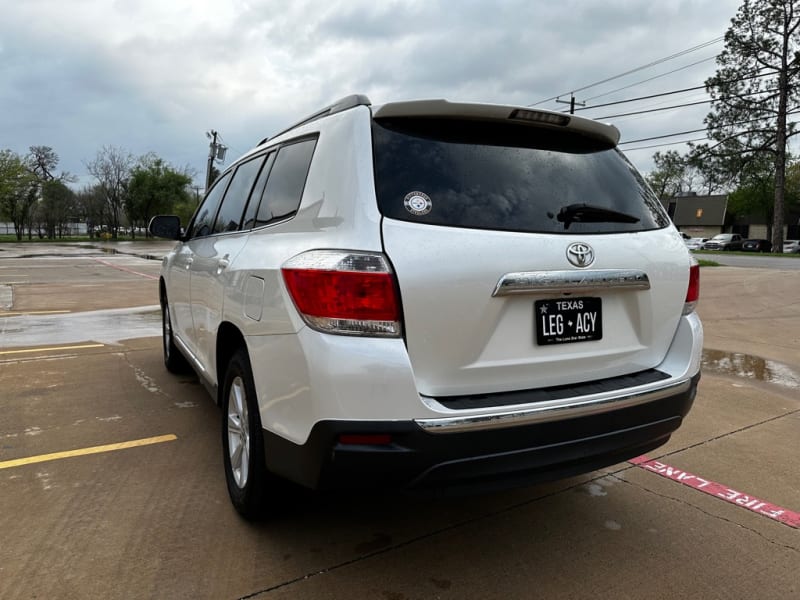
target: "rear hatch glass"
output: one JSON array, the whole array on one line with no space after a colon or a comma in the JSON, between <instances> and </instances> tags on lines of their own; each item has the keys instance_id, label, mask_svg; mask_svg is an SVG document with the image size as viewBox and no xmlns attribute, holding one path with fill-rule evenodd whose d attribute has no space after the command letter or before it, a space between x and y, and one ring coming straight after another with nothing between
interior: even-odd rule
<instances>
[{"instance_id":1,"label":"rear hatch glass","mask_svg":"<svg viewBox=\"0 0 800 600\"><path fill-rule=\"evenodd\" d=\"M569 132L511 124L468 121L399 118L372 122L377 196L380 211L385 217L419 223L471 228L544 233L610 233L651 230L666 227L669 222L661 204L635 169L619 151L606 143ZM588 205L590 209L564 210L577 205Z\"/></svg>"}]
</instances>

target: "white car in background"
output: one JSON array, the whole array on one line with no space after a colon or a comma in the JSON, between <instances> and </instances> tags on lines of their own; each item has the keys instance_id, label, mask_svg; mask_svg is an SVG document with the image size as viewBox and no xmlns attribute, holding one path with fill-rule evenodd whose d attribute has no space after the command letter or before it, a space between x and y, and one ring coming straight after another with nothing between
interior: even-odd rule
<instances>
[{"instance_id":1,"label":"white car in background","mask_svg":"<svg viewBox=\"0 0 800 600\"><path fill-rule=\"evenodd\" d=\"M164 260L159 284L165 366L174 372L189 363L222 408L222 446L228 491L235 508L246 517L256 517L279 494L279 477L313 488L397 486L416 489L485 489L569 476L624 461L664 444L689 411L698 386L703 332L694 308L699 296L699 268L654 194L617 147L618 129L576 116L515 106L453 103L441 100L395 102L374 107L365 96L351 96L314 114L254 148L225 171L209 191L183 234L177 217L154 217L150 232L179 242Z\"/></svg>"},{"instance_id":2,"label":"white car in background","mask_svg":"<svg viewBox=\"0 0 800 600\"><path fill-rule=\"evenodd\" d=\"M709 239L707 238L697 237L693 237L685 240L686 247L690 250L699 250L703 249L703 244Z\"/></svg>"},{"instance_id":3,"label":"white car in background","mask_svg":"<svg viewBox=\"0 0 800 600\"><path fill-rule=\"evenodd\" d=\"M800 253L800 240L784 240L783 247L783 253Z\"/></svg>"}]
</instances>

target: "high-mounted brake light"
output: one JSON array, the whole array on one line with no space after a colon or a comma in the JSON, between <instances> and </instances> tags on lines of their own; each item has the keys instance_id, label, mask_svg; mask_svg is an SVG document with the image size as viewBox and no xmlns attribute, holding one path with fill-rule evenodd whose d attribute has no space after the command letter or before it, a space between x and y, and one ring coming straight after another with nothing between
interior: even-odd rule
<instances>
[{"instance_id":1,"label":"high-mounted brake light","mask_svg":"<svg viewBox=\"0 0 800 600\"><path fill-rule=\"evenodd\" d=\"M399 303L394 276L384 256L380 254L327 250L314 250L296 256L286 262L282 268L283 279L297 309L306 324L314 329L329 333L364 336L399 337L401 329Z\"/></svg>"},{"instance_id":2,"label":"high-mounted brake light","mask_svg":"<svg viewBox=\"0 0 800 600\"><path fill-rule=\"evenodd\" d=\"M570 121L570 117L562 114L556 114L547 112L521 109L515 109L508 118L520 120L537 122L560 126L564 126L568 125Z\"/></svg>"},{"instance_id":3,"label":"high-mounted brake light","mask_svg":"<svg viewBox=\"0 0 800 600\"><path fill-rule=\"evenodd\" d=\"M683 315L687 315L694 311L699 300L700 288L700 269L698 261L692 256L689 272L689 279L684 307L683 311Z\"/></svg>"}]
</instances>

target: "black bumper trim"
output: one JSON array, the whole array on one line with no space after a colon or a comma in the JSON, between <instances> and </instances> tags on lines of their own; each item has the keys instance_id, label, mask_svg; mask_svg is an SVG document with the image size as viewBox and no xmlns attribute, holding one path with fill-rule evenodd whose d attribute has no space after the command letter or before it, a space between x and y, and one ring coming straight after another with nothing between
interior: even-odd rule
<instances>
[{"instance_id":1,"label":"black bumper trim","mask_svg":"<svg viewBox=\"0 0 800 600\"><path fill-rule=\"evenodd\" d=\"M312 489L390 487L423 490L479 490L522 485L570 476L618 463L649 451L665 443L682 422L692 405L700 377L698 373L685 391L644 403L604 412L555 421L533 423L504 428L449 433L444 435L427 432L412 421L321 421L314 426L305 444L295 444L269 431L264 431L265 456L267 467L277 474ZM345 445L338 442L340 434L390 434L392 442L387 445Z\"/></svg>"},{"instance_id":2,"label":"black bumper trim","mask_svg":"<svg viewBox=\"0 0 800 600\"><path fill-rule=\"evenodd\" d=\"M443 397L432 398L446 408L454 410L470 410L542 402L616 391L653 383L669 379L670 375L656 369L649 369L632 374L604 379L592 382L573 385L565 385L527 390L478 395Z\"/></svg>"}]
</instances>

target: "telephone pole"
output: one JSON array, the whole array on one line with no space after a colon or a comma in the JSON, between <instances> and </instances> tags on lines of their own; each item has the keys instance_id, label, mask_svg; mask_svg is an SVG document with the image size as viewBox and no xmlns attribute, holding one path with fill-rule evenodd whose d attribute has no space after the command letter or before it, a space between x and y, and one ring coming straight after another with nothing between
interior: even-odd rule
<instances>
[{"instance_id":1,"label":"telephone pole","mask_svg":"<svg viewBox=\"0 0 800 600\"><path fill-rule=\"evenodd\" d=\"M572 93L569 101L563 100L556 98L556 103L570 104L570 114L574 114L576 104L579 106L583 107L587 104L584 102L576 102L575 98Z\"/></svg>"},{"instance_id":2,"label":"telephone pole","mask_svg":"<svg viewBox=\"0 0 800 600\"><path fill-rule=\"evenodd\" d=\"M224 162L227 147L217 142L218 132L213 129L206 133L206 135L211 141L209 145L209 152L207 164L206 185L206 193L212 185L212 172L214 161Z\"/></svg>"}]
</instances>

